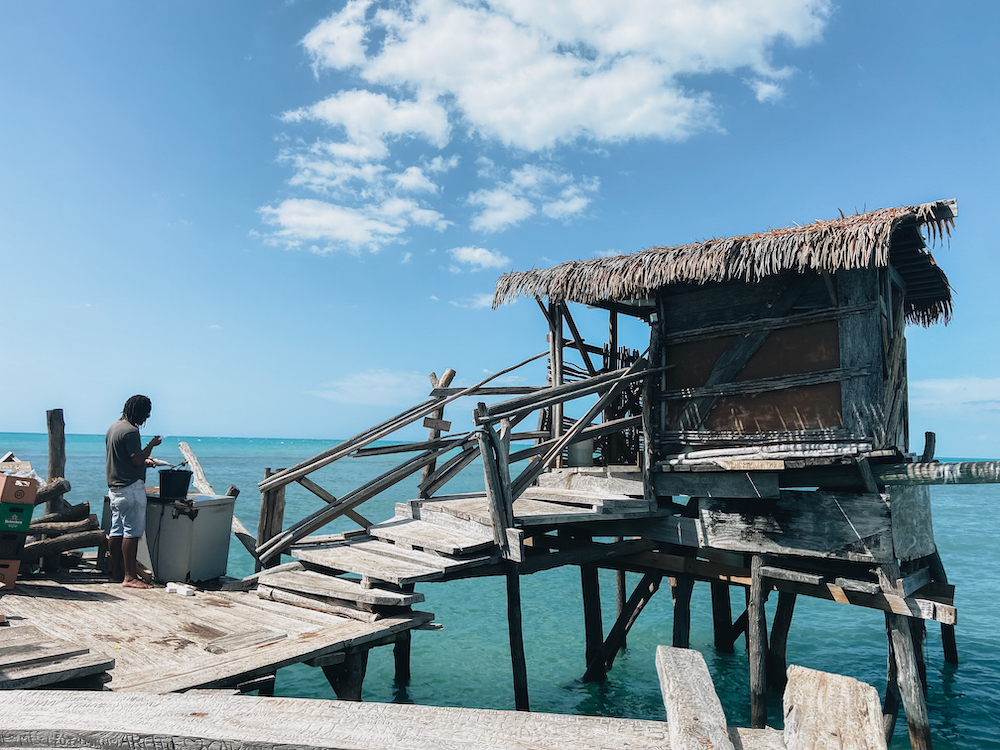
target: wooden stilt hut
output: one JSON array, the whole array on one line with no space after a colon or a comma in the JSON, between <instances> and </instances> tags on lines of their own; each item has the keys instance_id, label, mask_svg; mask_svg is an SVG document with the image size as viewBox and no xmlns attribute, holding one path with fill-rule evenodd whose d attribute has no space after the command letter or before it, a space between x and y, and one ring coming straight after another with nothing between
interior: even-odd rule
<instances>
[{"instance_id":1,"label":"wooden stilt hut","mask_svg":"<svg viewBox=\"0 0 1000 750\"><path fill-rule=\"evenodd\" d=\"M956 662L950 589L934 544L926 482L936 482L932 433L919 459L909 452L905 325L947 322L953 305L948 281L928 250L928 243L949 237L958 209L953 199L887 209L756 234L675 247L654 247L632 255L568 262L552 268L509 273L497 281L494 307L520 296L538 299L549 324L553 386L563 382L563 322L570 301L609 311L610 351L617 356L617 315L634 316L650 324L649 374L630 413L641 413L641 448L635 449L647 497L674 511L673 542L688 534L691 558L749 568L749 600L744 625L750 650L752 722L759 727L766 721L765 689L768 679L780 683L784 676L784 644L797 593L857 603L864 597L888 597L887 620L891 657L886 723L890 731L901 696L915 748L930 746L923 692L922 631L925 617L943 622L946 658ZM686 608L694 575L685 572L670 578L675 601L674 645L686 645ZM730 647L734 636L725 581L712 583L717 645ZM772 588L781 592L769 644L763 602ZM903 600L919 588L927 604L920 613ZM602 448L617 461L624 456L621 439ZM589 349L572 326L574 340L566 343L586 356ZM563 429L563 415L552 412L552 437ZM621 534L639 533L634 524L618 526ZM634 557L630 569L653 570Z\"/></svg>"}]
</instances>

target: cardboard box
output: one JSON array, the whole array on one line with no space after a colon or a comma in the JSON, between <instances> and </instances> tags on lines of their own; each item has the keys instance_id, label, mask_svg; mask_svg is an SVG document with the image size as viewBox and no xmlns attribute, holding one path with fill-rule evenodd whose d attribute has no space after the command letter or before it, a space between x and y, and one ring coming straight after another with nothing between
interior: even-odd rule
<instances>
[{"instance_id":1,"label":"cardboard box","mask_svg":"<svg viewBox=\"0 0 1000 750\"><path fill-rule=\"evenodd\" d=\"M0 503L0 531L5 532L28 532L34 508L33 505L6 503Z\"/></svg>"},{"instance_id":2,"label":"cardboard box","mask_svg":"<svg viewBox=\"0 0 1000 750\"><path fill-rule=\"evenodd\" d=\"M8 474L0 474L0 503L27 504L33 507L38 488L37 482L33 479L12 476Z\"/></svg>"},{"instance_id":3,"label":"cardboard box","mask_svg":"<svg viewBox=\"0 0 1000 750\"><path fill-rule=\"evenodd\" d=\"M0 560L0 590L14 589L20 564L20 560Z\"/></svg>"},{"instance_id":4,"label":"cardboard box","mask_svg":"<svg viewBox=\"0 0 1000 750\"><path fill-rule=\"evenodd\" d=\"M26 542L27 533L22 531L0 531L0 559L20 559L24 547Z\"/></svg>"}]
</instances>

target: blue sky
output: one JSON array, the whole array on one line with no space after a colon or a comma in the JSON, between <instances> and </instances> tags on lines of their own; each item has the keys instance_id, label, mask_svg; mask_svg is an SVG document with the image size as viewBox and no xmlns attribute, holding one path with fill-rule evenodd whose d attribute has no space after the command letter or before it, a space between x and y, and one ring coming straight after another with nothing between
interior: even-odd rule
<instances>
[{"instance_id":1,"label":"blue sky","mask_svg":"<svg viewBox=\"0 0 1000 750\"><path fill-rule=\"evenodd\" d=\"M454 367L464 385L545 349L543 322L533 302L493 310L484 304L502 272L802 223L855 211L957 197L960 211L953 239L934 253L956 288L953 324L908 331L912 442L919 450L924 429L937 431L939 455L1000 456L1000 356L988 335L998 317L997 262L989 227L998 202L996 130L1000 65L993 50L1000 5L981 2L826 2L822 0L623 0L613 3L427 0L379 2L35 2L0 3L0 322L0 431L44 431L45 409L62 407L71 433L101 433L134 391L151 395L155 409L146 431L177 435L343 438L425 397L428 373ZM588 338L601 339L606 318L583 310L577 314ZM537 366L507 382L541 383ZM631 328L636 347L644 330Z\"/></svg>"}]
</instances>

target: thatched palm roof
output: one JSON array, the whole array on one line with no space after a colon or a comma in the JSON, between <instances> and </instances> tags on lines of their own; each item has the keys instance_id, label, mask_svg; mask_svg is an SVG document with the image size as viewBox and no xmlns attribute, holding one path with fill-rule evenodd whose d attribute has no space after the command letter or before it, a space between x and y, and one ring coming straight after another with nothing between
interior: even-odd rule
<instances>
[{"instance_id":1,"label":"thatched palm roof","mask_svg":"<svg viewBox=\"0 0 1000 750\"><path fill-rule=\"evenodd\" d=\"M926 226L934 240L949 234L958 209L955 200L883 209L826 221L731 238L714 239L683 246L650 248L634 254L565 263L551 268L507 273L498 280L493 303L495 308L519 296L546 298L553 302L571 301L596 306L653 298L657 291L676 284L724 282L732 281L754 283L767 276L789 271L824 271L832 273L849 269L893 266L907 284L906 305L908 321L924 325L950 319L952 302L949 282L928 251L920 229Z\"/></svg>"}]
</instances>

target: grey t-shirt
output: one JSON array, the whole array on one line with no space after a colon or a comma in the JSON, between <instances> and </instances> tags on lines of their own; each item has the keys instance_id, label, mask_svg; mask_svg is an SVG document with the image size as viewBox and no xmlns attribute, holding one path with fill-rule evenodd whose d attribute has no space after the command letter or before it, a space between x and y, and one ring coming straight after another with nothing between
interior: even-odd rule
<instances>
[{"instance_id":1,"label":"grey t-shirt","mask_svg":"<svg viewBox=\"0 0 1000 750\"><path fill-rule=\"evenodd\" d=\"M110 427L106 434L106 480L109 488L119 488L127 486L138 480L145 481L146 473L145 465L137 467L132 464L131 456L142 452L141 440L139 429L122 417Z\"/></svg>"}]
</instances>

